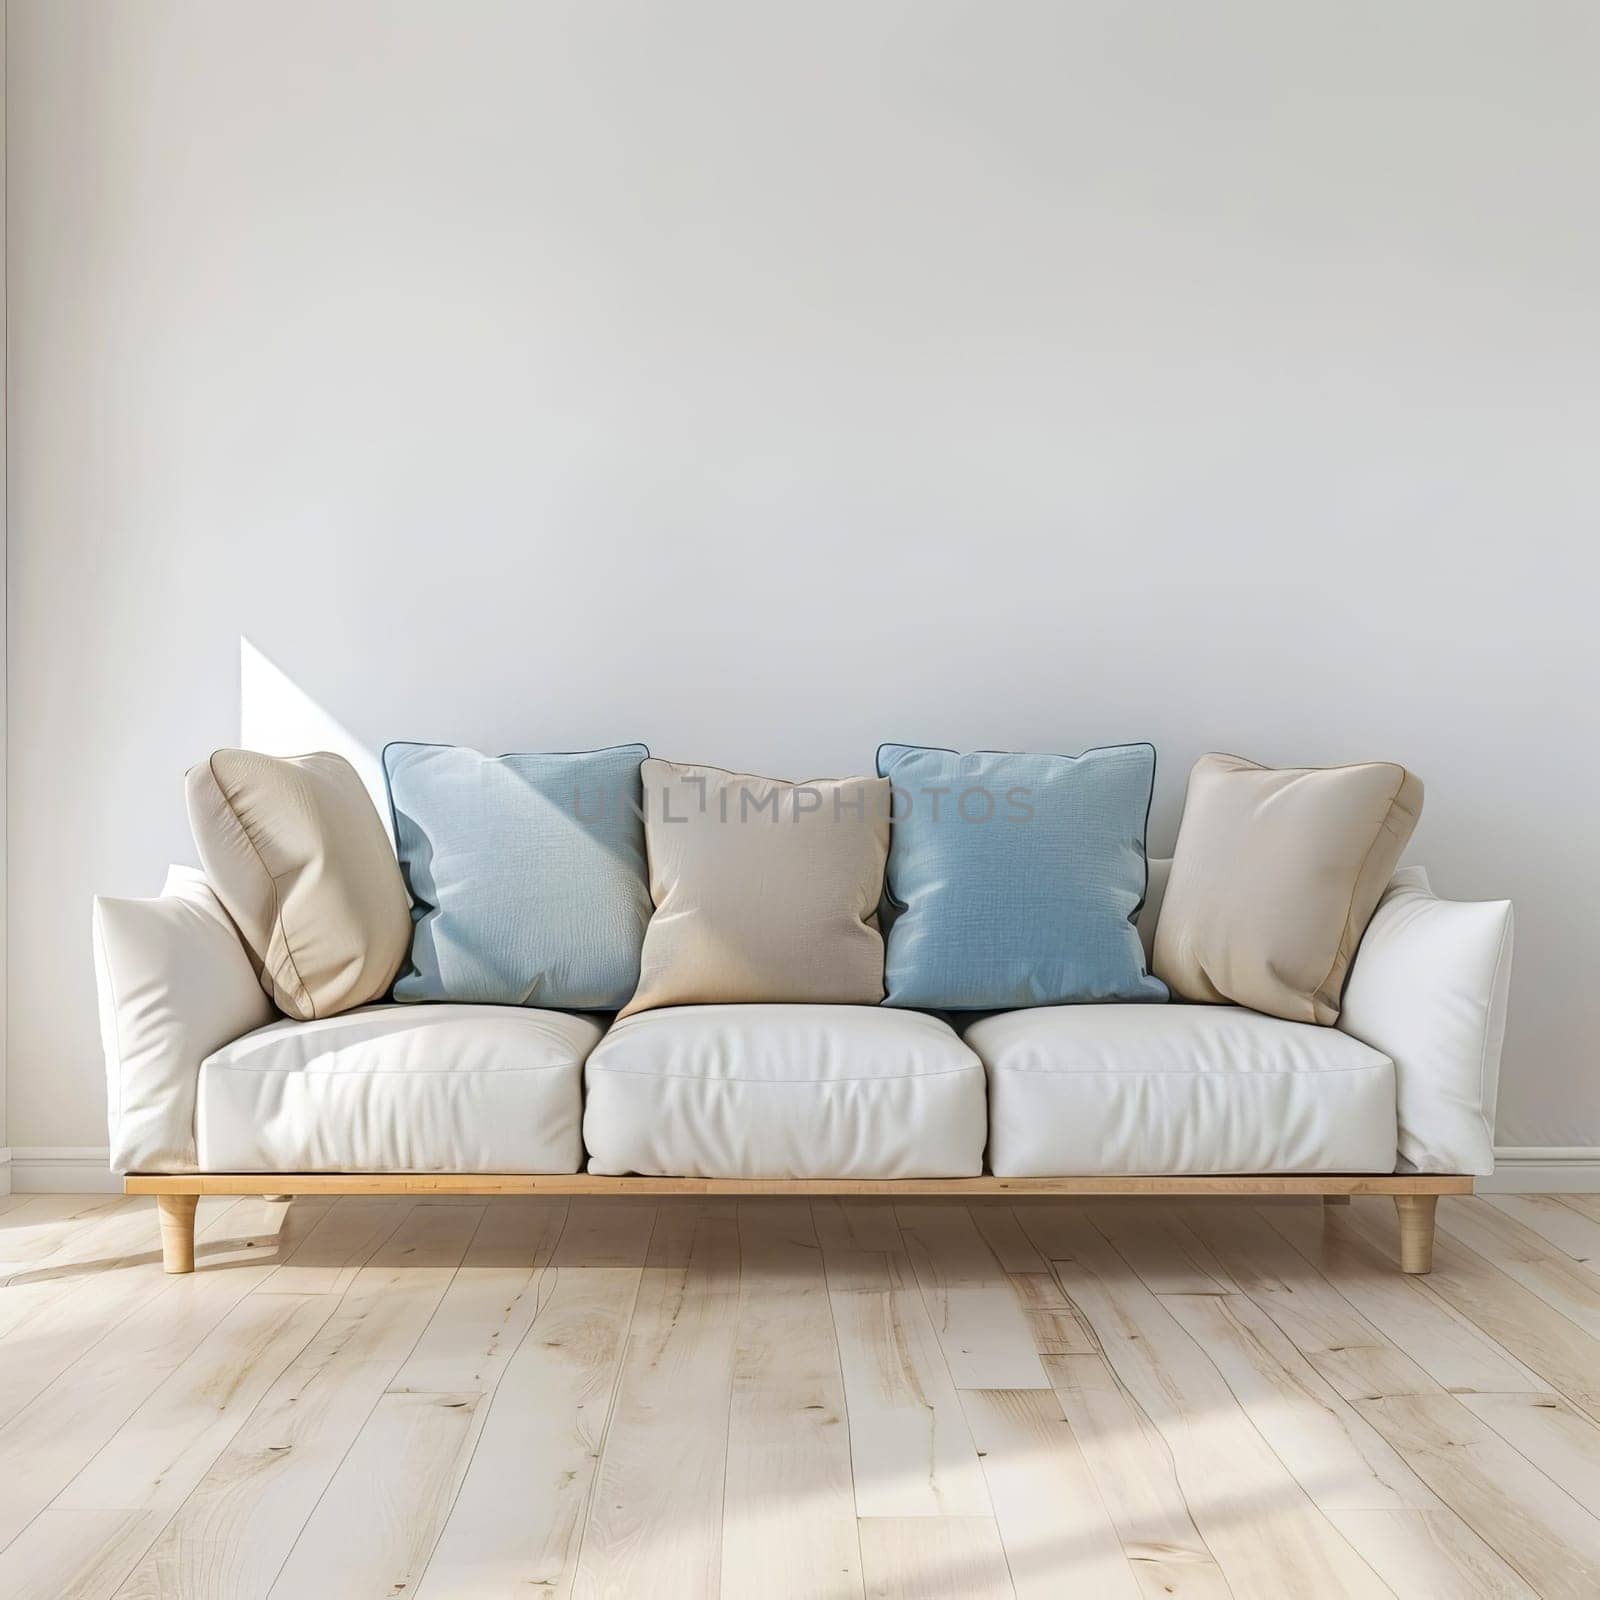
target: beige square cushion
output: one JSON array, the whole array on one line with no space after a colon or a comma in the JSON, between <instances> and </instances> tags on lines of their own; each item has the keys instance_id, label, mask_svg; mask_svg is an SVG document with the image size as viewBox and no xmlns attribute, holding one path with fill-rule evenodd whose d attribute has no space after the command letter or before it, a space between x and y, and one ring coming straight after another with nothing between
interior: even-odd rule
<instances>
[{"instance_id":1,"label":"beige square cushion","mask_svg":"<svg viewBox=\"0 0 1600 1600\"><path fill-rule=\"evenodd\" d=\"M1342 988L1351 960L1420 814L1424 790L1419 779L1397 764L1375 763L1320 769L1269 769L1227 754L1202 756L1191 772L1178 840L1154 941L1154 973L1169 985L1174 999L1234 1003L1287 1019L1331 1026L1339 1017Z\"/></svg>"},{"instance_id":2,"label":"beige square cushion","mask_svg":"<svg viewBox=\"0 0 1600 1600\"><path fill-rule=\"evenodd\" d=\"M285 1014L303 1021L331 1016L385 996L411 943L411 921L405 888L387 833L358 774L344 758L325 752L284 759L244 750L220 750L187 773L187 802L192 831L207 877L252 955L263 988Z\"/></svg>"},{"instance_id":3,"label":"beige square cushion","mask_svg":"<svg viewBox=\"0 0 1600 1600\"><path fill-rule=\"evenodd\" d=\"M878 1003L883 997L884 950L876 918L889 845L889 783L873 776L802 784L650 759L641 768L653 910L644 939L639 986L620 1016L658 1007L731 1003Z\"/></svg>"}]
</instances>

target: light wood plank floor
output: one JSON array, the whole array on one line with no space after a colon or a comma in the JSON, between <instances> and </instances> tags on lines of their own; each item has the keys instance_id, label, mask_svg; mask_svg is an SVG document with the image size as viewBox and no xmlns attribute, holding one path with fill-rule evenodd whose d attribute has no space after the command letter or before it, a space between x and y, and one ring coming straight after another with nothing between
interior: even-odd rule
<instances>
[{"instance_id":1,"label":"light wood plank floor","mask_svg":"<svg viewBox=\"0 0 1600 1600\"><path fill-rule=\"evenodd\" d=\"M1433 1275L1402 1277L1391 1202L949 1202L402 1198L202 1199L195 1275L163 1276L151 1200L49 1195L0 1199L0 1596L482 1600L510 1596L943 1597L1323 1597L1600 1594L1600 1207L1584 1198L1494 1196L1445 1201Z\"/></svg>"}]
</instances>

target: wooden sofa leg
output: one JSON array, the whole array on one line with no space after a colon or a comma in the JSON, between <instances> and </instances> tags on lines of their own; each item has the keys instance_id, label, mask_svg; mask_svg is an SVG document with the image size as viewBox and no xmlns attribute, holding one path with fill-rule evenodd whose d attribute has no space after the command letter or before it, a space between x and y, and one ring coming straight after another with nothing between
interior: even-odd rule
<instances>
[{"instance_id":1,"label":"wooden sofa leg","mask_svg":"<svg viewBox=\"0 0 1600 1600\"><path fill-rule=\"evenodd\" d=\"M185 1274L194 1272L195 1223L198 1195L170 1194L157 1194L161 1234L164 1271L169 1274Z\"/></svg>"},{"instance_id":2,"label":"wooden sofa leg","mask_svg":"<svg viewBox=\"0 0 1600 1600\"><path fill-rule=\"evenodd\" d=\"M1348 1194L1323 1194L1322 1199L1324 1205L1349 1205L1352 1197Z\"/></svg>"},{"instance_id":3,"label":"wooden sofa leg","mask_svg":"<svg viewBox=\"0 0 1600 1600\"><path fill-rule=\"evenodd\" d=\"M1409 1274L1425 1274L1431 1271L1435 1226L1435 1218L1438 1196L1434 1194L1396 1194L1394 1198L1398 1214L1402 1271Z\"/></svg>"}]
</instances>

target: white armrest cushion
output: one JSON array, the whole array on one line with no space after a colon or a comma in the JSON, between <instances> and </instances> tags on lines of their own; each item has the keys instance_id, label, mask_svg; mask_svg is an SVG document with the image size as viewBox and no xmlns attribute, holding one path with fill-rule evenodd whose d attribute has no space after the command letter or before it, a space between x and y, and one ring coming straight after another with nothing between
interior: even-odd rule
<instances>
[{"instance_id":1,"label":"white armrest cushion","mask_svg":"<svg viewBox=\"0 0 1600 1600\"><path fill-rule=\"evenodd\" d=\"M1493 1171L1493 1132L1512 955L1513 923L1511 902L1453 902L1434 897L1422 867L1397 871L1369 925L1349 975L1338 1027L1391 1057L1396 1069L1399 1171L1487 1175Z\"/></svg>"},{"instance_id":2,"label":"white armrest cushion","mask_svg":"<svg viewBox=\"0 0 1600 1600\"><path fill-rule=\"evenodd\" d=\"M159 899L95 898L94 941L102 1043L106 1060L111 1169L120 1172L182 1172L196 1169L195 1098L200 1061L220 1047L278 1016L263 992L235 928L200 872L173 866Z\"/></svg>"}]
</instances>

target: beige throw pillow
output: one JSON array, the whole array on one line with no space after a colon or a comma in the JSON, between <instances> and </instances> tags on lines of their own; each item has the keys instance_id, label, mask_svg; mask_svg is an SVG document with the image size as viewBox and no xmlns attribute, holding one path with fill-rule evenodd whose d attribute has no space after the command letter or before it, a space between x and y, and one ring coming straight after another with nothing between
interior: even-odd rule
<instances>
[{"instance_id":1,"label":"beige throw pillow","mask_svg":"<svg viewBox=\"0 0 1600 1600\"><path fill-rule=\"evenodd\" d=\"M220 750L187 773L187 802L192 831L207 877L250 951L263 988L285 1014L303 1021L330 1016L385 996L409 947L412 925L403 880L385 829L358 774L345 759L327 752L284 759L244 750Z\"/></svg>"},{"instance_id":2,"label":"beige throw pillow","mask_svg":"<svg viewBox=\"0 0 1600 1600\"><path fill-rule=\"evenodd\" d=\"M644 937L639 986L620 1016L652 1008L693 1004L810 1002L877 1004L883 997L884 950L877 920L889 839L889 783L866 777L796 783L647 758L641 767L653 913Z\"/></svg>"},{"instance_id":3,"label":"beige throw pillow","mask_svg":"<svg viewBox=\"0 0 1600 1600\"><path fill-rule=\"evenodd\" d=\"M1290 1020L1330 1025L1338 1019L1343 985L1351 960L1420 814L1424 792L1420 780L1397 764L1375 763L1320 769L1269 769L1227 754L1203 756L1192 769L1174 858L1154 942L1154 971L1180 1001L1231 1002Z\"/></svg>"}]
</instances>

